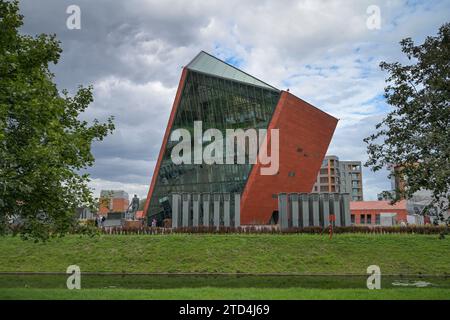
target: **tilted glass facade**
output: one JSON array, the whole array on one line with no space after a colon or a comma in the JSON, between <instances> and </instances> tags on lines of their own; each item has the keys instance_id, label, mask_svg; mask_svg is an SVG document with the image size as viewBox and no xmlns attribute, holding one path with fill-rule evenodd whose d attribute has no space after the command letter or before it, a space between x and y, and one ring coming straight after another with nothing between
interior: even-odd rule
<instances>
[{"instance_id":1,"label":"tilted glass facade","mask_svg":"<svg viewBox=\"0 0 450 320\"><path fill-rule=\"evenodd\" d=\"M189 130L193 139L194 121L202 121L203 127L203 132L210 128L219 129L225 138L225 129L266 129L274 111L280 96L280 92L273 88L266 86L243 82L197 71L188 68L186 80L170 134L176 129L181 128ZM185 164L177 165L173 163L171 158L172 148L178 143L168 140L164 153L157 178L147 214L150 222L153 216L160 220L171 215L170 194L176 192L202 193L207 192L242 192L246 182L252 166L247 160L245 164ZM204 146L210 143L205 141Z\"/></svg>"}]
</instances>

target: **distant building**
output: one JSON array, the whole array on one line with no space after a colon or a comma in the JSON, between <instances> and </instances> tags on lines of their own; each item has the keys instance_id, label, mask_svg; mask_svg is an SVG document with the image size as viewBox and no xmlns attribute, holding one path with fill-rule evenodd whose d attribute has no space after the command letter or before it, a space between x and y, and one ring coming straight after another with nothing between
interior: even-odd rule
<instances>
[{"instance_id":1,"label":"distant building","mask_svg":"<svg viewBox=\"0 0 450 320\"><path fill-rule=\"evenodd\" d=\"M352 201L363 201L362 170L361 161L340 161L338 157L333 155L327 155L324 159L315 184L313 188L312 192L325 193L335 192L342 193L349 193L351 197Z\"/></svg>"},{"instance_id":2,"label":"distant building","mask_svg":"<svg viewBox=\"0 0 450 320\"><path fill-rule=\"evenodd\" d=\"M111 213L124 213L127 209L129 205L129 194L122 190L102 190L100 194L99 205L99 214L103 215L107 215Z\"/></svg>"},{"instance_id":3,"label":"distant building","mask_svg":"<svg viewBox=\"0 0 450 320\"><path fill-rule=\"evenodd\" d=\"M430 207L428 206L433 200L433 195L431 190L421 189L412 194L411 196L406 199L408 212L409 215L416 215L427 216L431 221L438 220L439 215L443 215L443 219L448 219L450 214L449 210L443 212L437 205ZM405 195L401 195L407 190L407 177L401 173L404 167L399 165L391 165L387 167L391 172L391 190L382 192L383 193L378 194L378 200L389 200L393 199L398 195L401 200L405 199ZM444 203L448 203L446 199L442 198Z\"/></svg>"},{"instance_id":4,"label":"distant building","mask_svg":"<svg viewBox=\"0 0 450 320\"><path fill-rule=\"evenodd\" d=\"M388 217L393 222L390 224L398 224L402 222L408 222L407 217L408 213L406 200L402 200L392 206L389 201L351 201L350 204L351 222L355 225L383 225L383 217Z\"/></svg>"}]
</instances>

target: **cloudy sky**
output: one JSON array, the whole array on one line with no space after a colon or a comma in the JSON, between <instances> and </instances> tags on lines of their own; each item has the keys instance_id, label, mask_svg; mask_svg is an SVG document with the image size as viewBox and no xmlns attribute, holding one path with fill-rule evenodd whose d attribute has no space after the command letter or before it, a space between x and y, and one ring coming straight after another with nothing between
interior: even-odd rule
<instances>
[{"instance_id":1,"label":"cloudy sky","mask_svg":"<svg viewBox=\"0 0 450 320\"><path fill-rule=\"evenodd\" d=\"M450 1L387 0L323 1L312 0L286 1L241 0L211 1L129 0L125 1L87 0L21 0L20 5L26 22L21 32L30 34L55 33L62 44L63 52L60 62L52 68L59 87L74 92L79 84L94 86L95 100L84 117L104 120L110 115L115 115L116 131L103 142L94 145L95 166L89 170L96 195L102 189L124 189L130 194L137 193L141 198L146 196L183 65L187 64L201 49L207 51L280 89L288 89L294 94L340 119L328 153L336 155L342 160L367 160L366 149L362 139L370 134L389 109L383 98L385 73L379 69L379 61L404 61L398 42L408 36L420 43L428 35L435 35L440 25L449 21ZM365 167L363 174L365 200L376 199L377 193L390 187L386 172L373 173ZM69 16L66 12L69 5L78 5L81 11L81 30L69 30L65 24ZM379 29L369 22L373 21L372 4L379 8L381 21Z\"/></svg>"}]
</instances>

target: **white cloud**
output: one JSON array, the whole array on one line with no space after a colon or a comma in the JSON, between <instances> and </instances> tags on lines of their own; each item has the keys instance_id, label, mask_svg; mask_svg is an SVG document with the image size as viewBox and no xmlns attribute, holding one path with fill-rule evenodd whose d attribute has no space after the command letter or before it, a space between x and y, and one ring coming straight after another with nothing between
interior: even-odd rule
<instances>
[{"instance_id":1,"label":"white cloud","mask_svg":"<svg viewBox=\"0 0 450 320\"><path fill-rule=\"evenodd\" d=\"M93 190L94 197L100 197L100 190L125 190L131 198L135 193L141 200L147 196L148 188L148 184L143 184L125 183L118 181L114 181L97 178L98 179L91 179L93 180L89 183L89 187Z\"/></svg>"}]
</instances>

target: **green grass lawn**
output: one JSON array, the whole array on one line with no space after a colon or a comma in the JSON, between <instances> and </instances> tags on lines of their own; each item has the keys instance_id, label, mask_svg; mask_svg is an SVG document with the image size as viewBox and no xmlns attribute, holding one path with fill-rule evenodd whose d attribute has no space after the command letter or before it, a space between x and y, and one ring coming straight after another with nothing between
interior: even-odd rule
<instances>
[{"instance_id":1,"label":"green grass lawn","mask_svg":"<svg viewBox=\"0 0 450 320\"><path fill-rule=\"evenodd\" d=\"M0 292L0 299L56 299L60 300L73 299L117 299L121 300L138 299L177 299L208 300L219 299L228 300L249 299L253 300L262 299L266 300L335 299L375 300L379 299L388 300L413 299L419 299L446 300L450 299L450 289L422 288L408 288L372 290L364 289L316 289L294 288L279 289L273 288L266 288L262 289L258 288L207 288L150 289L83 289L79 290L57 289L27 289L23 288L3 289Z\"/></svg>"},{"instance_id":2,"label":"green grass lawn","mask_svg":"<svg viewBox=\"0 0 450 320\"><path fill-rule=\"evenodd\" d=\"M197 235L175 234L173 235L129 235L100 236L92 238L81 236L69 236L52 240L46 243L35 243L11 237L0 238L0 272L11 271L28 271L65 272L67 266L74 264L79 265L82 272L151 272L268 273L334 274L365 274L367 266L374 264L380 266L383 274L450 274L450 237L440 241L436 235L419 235L397 234L388 235L364 234L346 234L336 235L331 241L327 236L298 234L288 235Z\"/></svg>"},{"instance_id":3,"label":"green grass lawn","mask_svg":"<svg viewBox=\"0 0 450 320\"><path fill-rule=\"evenodd\" d=\"M52 240L46 243L35 243L11 237L0 238L0 272L65 272L68 265L79 265L82 273L82 289L69 291L66 287L67 275L0 275L0 299L450 299L450 238L440 241L436 235L393 234L389 235L366 234L338 234L331 240L326 236L301 234L283 235L278 234L242 235L173 234L169 235L118 235L110 236L104 235L92 238L81 236L69 236ZM380 266L382 274L382 290L366 290L366 268L374 264ZM399 287L392 284L399 281L429 281L431 285L425 288ZM151 273L167 272L171 275L89 275L82 272ZM266 274L292 274L287 276L262 275ZM194 275L190 273L210 273L213 275ZM222 275L218 273L231 273L236 275ZM423 278L424 274L437 276ZM173 275L176 273L188 273L185 275Z\"/></svg>"}]
</instances>

